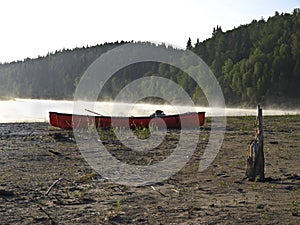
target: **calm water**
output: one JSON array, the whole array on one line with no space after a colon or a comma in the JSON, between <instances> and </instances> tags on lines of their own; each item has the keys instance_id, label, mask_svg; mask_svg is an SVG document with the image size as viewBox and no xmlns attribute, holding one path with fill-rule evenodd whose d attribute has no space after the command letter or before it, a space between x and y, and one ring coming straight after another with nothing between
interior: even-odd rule
<instances>
[{"instance_id":1,"label":"calm water","mask_svg":"<svg viewBox=\"0 0 300 225\"><path fill-rule=\"evenodd\" d=\"M17 122L45 122L49 121L49 111L54 111L68 113L72 113L74 104L72 101L43 100L27 99L16 99L13 101L0 101L0 123ZM178 113L178 108L180 112L186 112L191 111L189 107L181 106L174 107L169 105L138 104L135 105L126 111L128 104L122 103L115 104L111 102L102 102L96 104L92 110L102 114L103 115L122 115L126 116L135 115L149 115L158 109L163 110L167 114L174 114ZM257 109L248 109L226 108L225 112L227 116L257 115ZM264 110L262 114L268 115L300 114L300 110ZM209 108L201 107L196 107L196 111L205 111L207 116L220 115ZM94 115L84 110L84 107L80 113Z\"/></svg>"}]
</instances>

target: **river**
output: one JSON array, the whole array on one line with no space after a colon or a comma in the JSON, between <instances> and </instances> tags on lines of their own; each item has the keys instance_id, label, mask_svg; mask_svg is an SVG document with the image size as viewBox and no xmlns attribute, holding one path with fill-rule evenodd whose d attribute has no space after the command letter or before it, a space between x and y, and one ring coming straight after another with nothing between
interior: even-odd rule
<instances>
[{"instance_id":1,"label":"river","mask_svg":"<svg viewBox=\"0 0 300 225\"><path fill-rule=\"evenodd\" d=\"M21 122L49 122L49 111L54 111L58 112L73 113L74 101L54 100L19 99L12 100L0 101L0 123ZM167 114L174 114L178 113L178 107L180 112L184 111L188 112L191 108L184 106L158 105L152 104L143 104L141 103L133 105L130 109L129 113L124 113L124 109L129 105L125 103L99 102L89 109L97 112L103 115L121 115L125 116L138 115L149 115L158 109L163 110ZM226 108L225 111L226 116L238 116L257 115L257 109L230 108ZM263 114L266 115L277 115L296 114L300 114L300 110L290 110L268 109L264 109ZM215 111L207 107L200 107L196 106L194 111L205 111L207 116L216 116ZM83 107L81 114L92 114L87 112Z\"/></svg>"}]
</instances>

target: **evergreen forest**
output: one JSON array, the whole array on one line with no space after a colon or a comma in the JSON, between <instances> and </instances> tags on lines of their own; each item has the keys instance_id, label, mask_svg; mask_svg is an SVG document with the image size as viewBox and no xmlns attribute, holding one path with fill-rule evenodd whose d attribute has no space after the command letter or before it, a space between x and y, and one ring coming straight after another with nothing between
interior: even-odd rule
<instances>
[{"instance_id":1,"label":"evergreen forest","mask_svg":"<svg viewBox=\"0 0 300 225\"><path fill-rule=\"evenodd\" d=\"M300 9L294 9L293 13L281 13L275 12L273 16L267 19L255 20L248 24L223 32L219 25L212 29L212 36L204 41L187 39L186 48L200 56L213 72L219 82L223 92L227 106L253 106L257 104L272 105L288 107L300 107ZM105 43L94 46L71 49L62 49L34 59L29 58L19 61L0 64L0 96L6 96L22 98L49 99L73 99L75 89L81 77L92 62L106 52L118 46L128 43L124 41ZM205 105L205 98L202 91L190 77L182 71L166 64L153 62L146 62L132 65L119 70L106 84L98 100L112 100L118 93L120 89L137 78L149 76L160 76L172 80L181 86L191 97L196 104ZM170 48L174 51L184 51L160 44L162 48ZM151 43L140 42L138 44L151 45Z\"/></svg>"}]
</instances>

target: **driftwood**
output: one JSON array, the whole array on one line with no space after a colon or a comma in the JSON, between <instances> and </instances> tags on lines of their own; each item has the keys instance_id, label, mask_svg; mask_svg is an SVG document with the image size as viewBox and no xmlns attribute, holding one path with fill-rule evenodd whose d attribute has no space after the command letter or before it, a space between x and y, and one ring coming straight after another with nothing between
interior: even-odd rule
<instances>
[{"instance_id":1,"label":"driftwood","mask_svg":"<svg viewBox=\"0 0 300 225\"><path fill-rule=\"evenodd\" d=\"M46 195L48 195L54 186L58 183L64 179L65 178L59 178L59 179L53 182L51 186L50 186L45 194Z\"/></svg>"},{"instance_id":2,"label":"driftwood","mask_svg":"<svg viewBox=\"0 0 300 225\"><path fill-rule=\"evenodd\" d=\"M54 224L52 225L57 224L54 220L50 215L50 214L45 211L40 205L38 205L39 209L46 215L51 222L51 224Z\"/></svg>"},{"instance_id":3,"label":"driftwood","mask_svg":"<svg viewBox=\"0 0 300 225\"><path fill-rule=\"evenodd\" d=\"M265 178L264 171L265 163L263 147L264 147L263 141L263 120L262 109L258 104L258 114L256 122L257 126L255 133L255 137L248 146L247 162L246 167L246 178L251 181L258 181L256 180L263 181Z\"/></svg>"},{"instance_id":4,"label":"driftwood","mask_svg":"<svg viewBox=\"0 0 300 225\"><path fill-rule=\"evenodd\" d=\"M166 195L159 190L157 189L153 186L150 187L155 191L156 191L164 197L168 197Z\"/></svg>"},{"instance_id":5,"label":"driftwood","mask_svg":"<svg viewBox=\"0 0 300 225\"><path fill-rule=\"evenodd\" d=\"M73 183L73 182L67 179L61 177L61 178L58 179L54 181L48 189L46 193L44 194L47 195L48 195L55 186L60 182L64 180L68 182Z\"/></svg>"}]
</instances>

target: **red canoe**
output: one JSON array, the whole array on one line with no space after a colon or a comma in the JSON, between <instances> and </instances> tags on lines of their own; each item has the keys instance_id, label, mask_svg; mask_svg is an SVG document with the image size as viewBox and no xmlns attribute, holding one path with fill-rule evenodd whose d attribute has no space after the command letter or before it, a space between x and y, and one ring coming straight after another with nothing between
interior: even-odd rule
<instances>
[{"instance_id":1,"label":"red canoe","mask_svg":"<svg viewBox=\"0 0 300 225\"><path fill-rule=\"evenodd\" d=\"M137 127L149 127L149 124L153 124L154 126L161 127L165 126L169 129L177 129L181 128L181 120L185 128L195 128L204 125L205 117L205 112L177 114L175 115L164 115L163 113L159 115L154 114L150 116L128 117L121 117L99 116L79 115L54 112L49 112L50 119L50 123L52 126L57 127L64 129L82 128L86 128L93 124L98 128L124 127L128 127L128 124L132 130Z\"/></svg>"}]
</instances>

